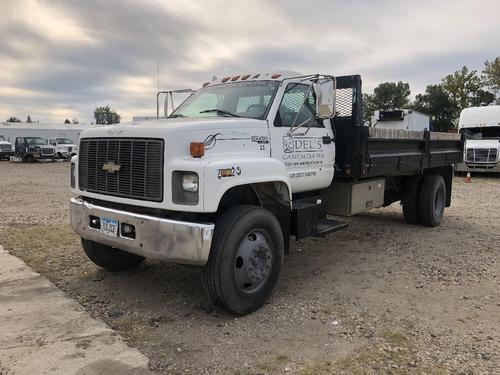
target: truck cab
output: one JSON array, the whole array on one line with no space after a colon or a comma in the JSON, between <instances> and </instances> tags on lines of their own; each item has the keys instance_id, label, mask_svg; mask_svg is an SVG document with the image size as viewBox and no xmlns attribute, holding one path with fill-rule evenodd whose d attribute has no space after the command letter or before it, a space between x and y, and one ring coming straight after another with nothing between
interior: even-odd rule
<instances>
[{"instance_id":1,"label":"truck cab","mask_svg":"<svg viewBox=\"0 0 500 375\"><path fill-rule=\"evenodd\" d=\"M6 137L4 135L0 135L0 160L4 159L8 159L15 154L11 143L7 141Z\"/></svg>"},{"instance_id":2,"label":"truck cab","mask_svg":"<svg viewBox=\"0 0 500 375\"><path fill-rule=\"evenodd\" d=\"M36 137L16 137L15 144L15 156L19 158L23 162L33 162L36 160L55 160L55 150L53 146L47 144L46 138Z\"/></svg>"},{"instance_id":3,"label":"truck cab","mask_svg":"<svg viewBox=\"0 0 500 375\"><path fill-rule=\"evenodd\" d=\"M78 154L78 145L74 143L71 139L63 137L58 137L54 138L50 138L47 143L51 145L55 148L56 157L60 159L69 159L74 156Z\"/></svg>"},{"instance_id":4,"label":"truck cab","mask_svg":"<svg viewBox=\"0 0 500 375\"><path fill-rule=\"evenodd\" d=\"M441 222L445 208L451 204L452 163L461 161L462 152L460 136L438 136L427 131L414 131L401 137L384 139L386 128L373 131L363 125L361 76L305 75L289 72L247 74L223 77L204 84L168 116L154 120L88 129L81 133L78 155L71 160L71 184L73 195L70 205L71 226L81 236L83 250L94 263L108 270L116 271L138 266L146 257L202 267L202 287L211 302L235 314L247 314L262 306L276 284L291 236L298 240L311 236L323 235L346 228L347 224L327 214L350 215L402 200L404 219L409 223L436 226Z\"/></svg>"},{"instance_id":5,"label":"truck cab","mask_svg":"<svg viewBox=\"0 0 500 375\"><path fill-rule=\"evenodd\" d=\"M459 132L465 136L465 140L464 162L456 165L456 171L461 172L500 172L500 106L486 106L482 107L473 107L464 109L461 113L459 121Z\"/></svg>"}]
</instances>

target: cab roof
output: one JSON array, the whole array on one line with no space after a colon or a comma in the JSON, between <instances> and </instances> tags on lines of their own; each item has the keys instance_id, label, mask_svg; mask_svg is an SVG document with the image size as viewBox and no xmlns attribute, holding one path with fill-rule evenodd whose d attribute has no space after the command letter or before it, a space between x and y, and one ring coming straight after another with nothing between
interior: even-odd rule
<instances>
[{"instance_id":1,"label":"cab roof","mask_svg":"<svg viewBox=\"0 0 500 375\"><path fill-rule=\"evenodd\" d=\"M211 81L205 82L202 86L204 87L217 85L236 82L255 81L273 80L274 81L282 81L285 79L304 75L298 72L290 71L276 71L274 72L270 72L264 73L260 72L237 74L230 75L226 75L219 77L214 77Z\"/></svg>"}]
</instances>

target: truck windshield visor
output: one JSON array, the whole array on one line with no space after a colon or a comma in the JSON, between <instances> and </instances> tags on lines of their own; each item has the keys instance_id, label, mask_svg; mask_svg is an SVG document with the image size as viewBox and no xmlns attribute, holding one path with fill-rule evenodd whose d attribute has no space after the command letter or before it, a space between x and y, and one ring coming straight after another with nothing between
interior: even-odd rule
<instances>
[{"instance_id":1,"label":"truck windshield visor","mask_svg":"<svg viewBox=\"0 0 500 375\"><path fill-rule=\"evenodd\" d=\"M464 134L466 139L473 140L500 140L500 126L494 126L490 127L484 127L464 128L460 129L460 133Z\"/></svg>"},{"instance_id":2,"label":"truck windshield visor","mask_svg":"<svg viewBox=\"0 0 500 375\"><path fill-rule=\"evenodd\" d=\"M273 99L280 82L272 81L251 81L249 82L241 82L211 86L200 89L180 105L169 117L203 117L226 116L242 117L260 119L265 119Z\"/></svg>"}]
</instances>

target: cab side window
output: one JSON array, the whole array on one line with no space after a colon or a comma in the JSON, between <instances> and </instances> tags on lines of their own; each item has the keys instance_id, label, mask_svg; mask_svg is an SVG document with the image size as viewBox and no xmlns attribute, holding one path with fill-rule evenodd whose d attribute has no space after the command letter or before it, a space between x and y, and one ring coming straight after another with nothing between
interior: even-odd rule
<instances>
[{"instance_id":1,"label":"cab side window","mask_svg":"<svg viewBox=\"0 0 500 375\"><path fill-rule=\"evenodd\" d=\"M314 92L309 85L296 83L291 83L287 85L274 122L274 126L286 127L297 126L301 124L305 127L311 126L314 127L324 127L322 120L316 118L315 106L316 104L316 98ZM308 95L307 100L304 96Z\"/></svg>"}]
</instances>

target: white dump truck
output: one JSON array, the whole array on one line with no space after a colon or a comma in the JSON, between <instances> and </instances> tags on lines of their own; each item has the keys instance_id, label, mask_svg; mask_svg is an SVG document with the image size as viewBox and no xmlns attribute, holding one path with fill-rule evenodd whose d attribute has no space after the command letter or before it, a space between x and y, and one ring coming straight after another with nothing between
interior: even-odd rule
<instances>
[{"instance_id":1,"label":"white dump truck","mask_svg":"<svg viewBox=\"0 0 500 375\"><path fill-rule=\"evenodd\" d=\"M56 155L59 159L69 159L74 156L78 154L78 145L74 143L71 139L63 137L58 137L54 138L50 138L47 143L54 147Z\"/></svg>"},{"instance_id":2,"label":"white dump truck","mask_svg":"<svg viewBox=\"0 0 500 375\"><path fill-rule=\"evenodd\" d=\"M363 125L361 79L359 75L336 77L318 74L304 75L289 73L256 73L223 77L204 84L167 117L128 125L108 126L85 130L80 136L79 155L72 158L71 185L74 196L70 204L71 225L81 237L84 251L93 262L107 270L121 270L136 266L146 258L199 266L202 270L202 284L207 297L215 304L235 314L248 314L263 305L277 281L290 240L322 235L346 228L347 224L327 215L351 215L402 200L404 219L409 223L436 226L440 224L444 210L451 202L453 163L462 162L463 146L460 135L413 131L370 128Z\"/></svg>"},{"instance_id":3,"label":"white dump truck","mask_svg":"<svg viewBox=\"0 0 500 375\"><path fill-rule=\"evenodd\" d=\"M464 162L456 165L456 171L461 172L500 172L500 106L495 106L473 107L462 110L459 121L459 132L464 135L465 141Z\"/></svg>"},{"instance_id":4,"label":"white dump truck","mask_svg":"<svg viewBox=\"0 0 500 375\"><path fill-rule=\"evenodd\" d=\"M7 141L7 139L4 135L0 135L0 160L4 159L8 159L12 156L14 155L14 151L13 147L11 143Z\"/></svg>"}]
</instances>

